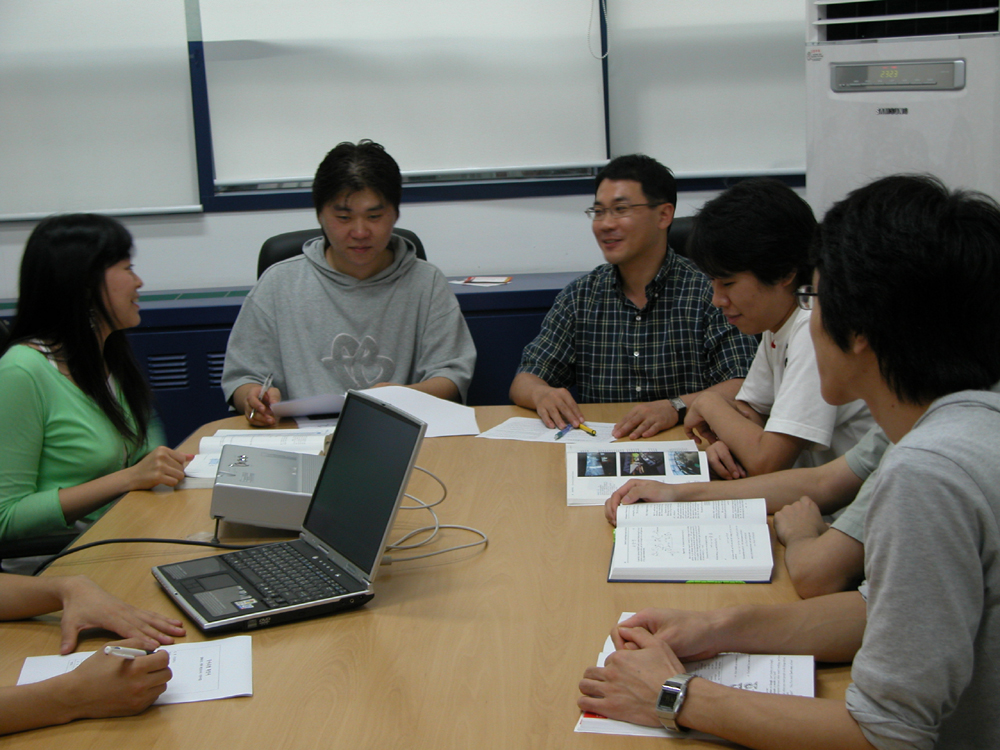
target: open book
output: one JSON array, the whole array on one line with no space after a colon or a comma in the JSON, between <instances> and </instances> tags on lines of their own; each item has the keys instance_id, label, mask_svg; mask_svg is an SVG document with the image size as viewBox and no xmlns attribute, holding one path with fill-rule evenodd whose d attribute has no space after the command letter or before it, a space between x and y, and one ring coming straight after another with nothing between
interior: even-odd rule
<instances>
[{"instance_id":1,"label":"open book","mask_svg":"<svg viewBox=\"0 0 1000 750\"><path fill-rule=\"evenodd\" d=\"M680 483L706 481L710 479L706 453L698 451L694 441L681 441L605 443L601 444L575 443L566 445L567 477L567 505L603 505L611 494L631 479L652 479L668 483Z\"/></svg>"},{"instance_id":2,"label":"open book","mask_svg":"<svg viewBox=\"0 0 1000 750\"><path fill-rule=\"evenodd\" d=\"M815 666L813 656L768 655L733 653L723 653L713 658L684 664L686 672L723 685L758 692L815 697ZM583 713L574 730L579 732L641 736L676 737L680 736L662 727L651 727L614 720L592 713ZM602 667L607 656L615 650L609 636L596 664ZM691 732L681 736L693 739L718 739L700 732ZM634 614L627 612L622 614L619 622Z\"/></svg>"},{"instance_id":3,"label":"open book","mask_svg":"<svg viewBox=\"0 0 1000 750\"><path fill-rule=\"evenodd\" d=\"M735 500L620 505L617 512L617 526L608 580L678 582L694 581L769 582L773 566L770 532L767 524L766 503L763 498Z\"/></svg>"}]
</instances>

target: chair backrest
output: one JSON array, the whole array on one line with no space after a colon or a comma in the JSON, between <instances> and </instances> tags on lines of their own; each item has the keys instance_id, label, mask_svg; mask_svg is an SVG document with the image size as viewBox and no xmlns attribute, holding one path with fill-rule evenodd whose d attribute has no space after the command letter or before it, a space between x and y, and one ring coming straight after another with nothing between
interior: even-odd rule
<instances>
[{"instance_id":1,"label":"chair backrest","mask_svg":"<svg viewBox=\"0 0 1000 750\"><path fill-rule=\"evenodd\" d=\"M5 346L10 334L9 329L7 325L4 320L0 319L0 351L2 351L4 346Z\"/></svg>"},{"instance_id":2,"label":"chair backrest","mask_svg":"<svg viewBox=\"0 0 1000 750\"><path fill-rule=\"evenodd\" d=\"M687 242L694 225L695 217L675 217L670 226L668 233L669 243L673 250L680 255L687 257Z\"/></svg>"},{"instance_id":3,"label":"chair backrest","mask_svg":"<svg viewBox=\"0 0 1000 750\"><path fill-rule=\"evenodd\" d=\"M310 239L320 237L323 232L317 227L315 228L284 233L269 238L263 243L258 258L257 277L259 278L268 267L274 263L294 256L302 252L303 244ZM422 243L416 234L411 230L395 227L392 234L407 239L415 245L417 258L427 260Z\"/></svg>"}]
</instances>

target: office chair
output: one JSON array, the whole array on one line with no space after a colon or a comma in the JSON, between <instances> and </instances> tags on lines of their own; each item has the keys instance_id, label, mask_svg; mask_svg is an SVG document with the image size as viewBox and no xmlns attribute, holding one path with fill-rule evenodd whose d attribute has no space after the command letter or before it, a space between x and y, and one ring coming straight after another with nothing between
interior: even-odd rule
<instances>
[{"instance_id":1,"label":"office chair","mask_svg":"<svg viewBox=\"0 0 1000 750\"><path fill-rule=\"evenodd\" d=\"M306 241L321 236L322 231L318 228L294 231L272 236L264 242L261 248L258 259L257 277L259 278L268 267L274 263L294 256L302 252L303 245ZM407 239L415 245L417 257L422 260L427 260L422 243L416 234L411 230L395 227L392 234Z\"/></svg>"},{"instance_id":2,"label":"office chair","mask_svg":"<svg viewBox=\"0 0 1000 750\"><path fill-rule=\"evenodd\" d=\"M695 217L675 217L672 222L668 231L668 238L670 247L678 254L687 257L687 243L694 225Z\"/></svg>"},{"instance_id":3,"label":"office chair","mask_svg":"<svg viewBox=\"0 0 1000 750\"><path fill-rule=\"evenodd\" d=\"M9 337L9 328L4 320L0 319L0 351L2 351Z\"/></svg>"}]
</instances>

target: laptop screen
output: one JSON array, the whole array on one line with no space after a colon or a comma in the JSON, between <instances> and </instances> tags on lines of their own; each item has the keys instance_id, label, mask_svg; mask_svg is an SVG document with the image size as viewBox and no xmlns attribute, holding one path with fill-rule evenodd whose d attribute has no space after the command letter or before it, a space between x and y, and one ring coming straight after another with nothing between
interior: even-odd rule
<instances>
[{"instance_id":1,"label":"laptop screen","mask_svg":"<svg viewBox=\"0 0 1000 750\"><path fill-rule=\"evenodd\" d=\"M422 434L423 422L361 394L349 393L335 431L323 469L315 488L314 497L303 523L305 529L370 575L384 543L388 524L398 497L403 492Z\"/></svg>"}]
</instances>

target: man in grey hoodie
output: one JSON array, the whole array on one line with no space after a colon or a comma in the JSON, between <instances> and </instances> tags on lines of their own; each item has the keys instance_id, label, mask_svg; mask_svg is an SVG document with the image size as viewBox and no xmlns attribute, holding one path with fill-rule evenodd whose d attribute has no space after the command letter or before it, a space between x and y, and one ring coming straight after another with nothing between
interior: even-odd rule
<instances>
[{"instance_id":1,"label":"man in grey hoodie","mask_svg":"<svg viewBox=\"0 0 1000 750\"><path fill-rule=\"evenodd\" d=\"M450 400L464 400L477 359L474 344L453 292L439 269L417 258L413 244L391 233L398 216L403 183L397 162L378 144L364 139L357 144L343 142L329 152L317 170L313 185L313 201L324 236L305 243L303 253L269 267L245 300L228 342L222 382L225 397L256 426L274 424L270 406L283 398L291 399L399 383ZM268 374L273 374L273 386L264 394L260 389Z\"/></svg>"},{"instance_id":2,"label":"man in grey hoodie","mask_svg":"<svg viewBox=\"0 0 1000 750\"><path fill-rule=\"evenodd\" d=\"M599 668L587 669L581 682L580 708L639 723L705 731L752 747L921 748L1000 748L1000 471L995 444L1000 431L1000 396L987 390L1000 376L996 331L1000 328L1000 206L987 196L949 191L933 178L894 175L857 190L829 210L819 230L814 286L799 289L800 304L815 307L810 324L824 399L835 405L862 397L894 446L881 462L865 524L864 564L866 583L859 589L781 605L733 608L708 612L644 610L612 630L618 650ZM765 694L728 688L685 674L681 661L705 658L724 651L811 654L821 661L854 661L845 702Z\"/></svg>"}]
</instances>

